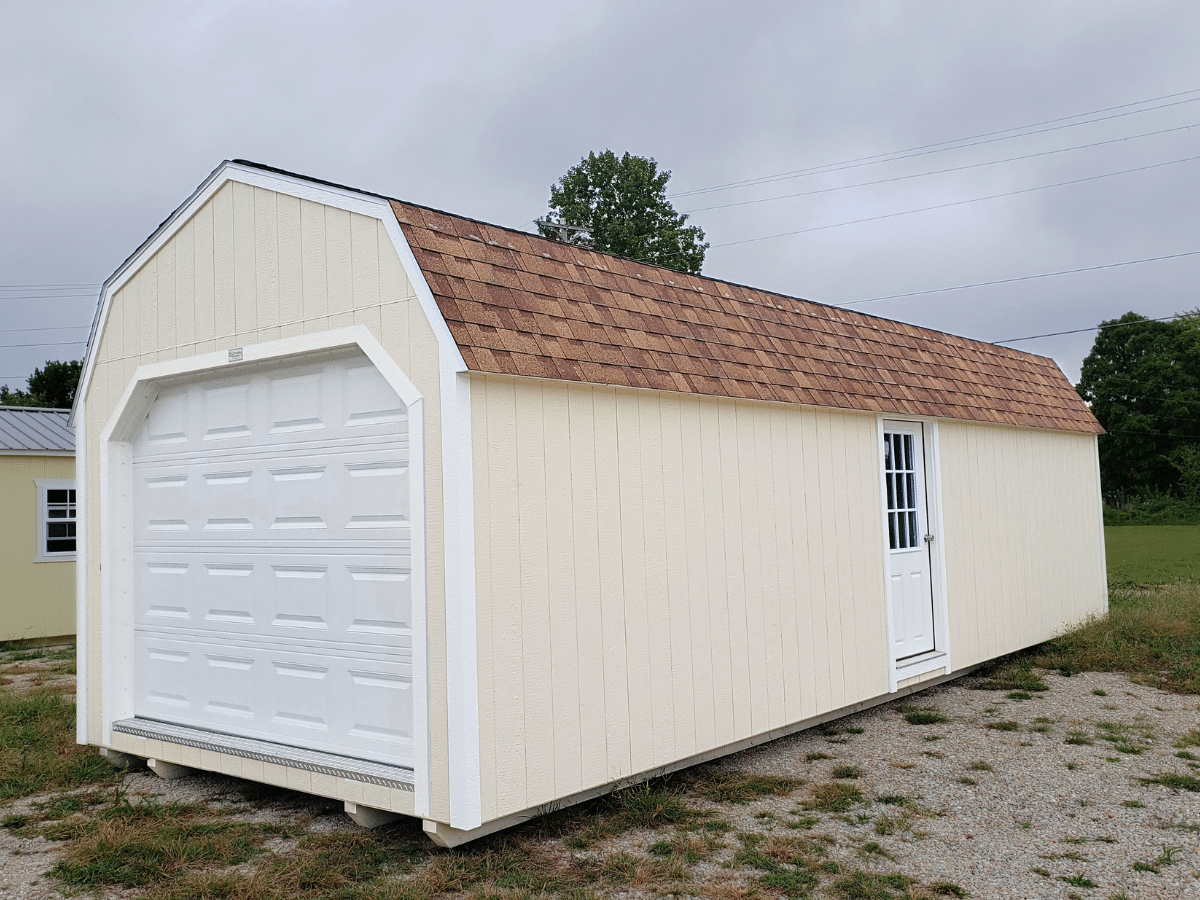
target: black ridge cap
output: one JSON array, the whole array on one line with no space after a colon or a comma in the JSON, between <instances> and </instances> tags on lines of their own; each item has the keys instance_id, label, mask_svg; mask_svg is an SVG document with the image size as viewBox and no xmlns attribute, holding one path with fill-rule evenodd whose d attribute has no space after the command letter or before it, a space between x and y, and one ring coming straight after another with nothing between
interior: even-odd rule
<instances>
[{"instance_id":1,"label":"black ridge cap","mask_svg":"<svg viewBox=\"0 0 1200 900\"><path fill-rule=\"evenodd\" d=\"M991 352L1000 351L1018 358L1022 356L1046 360L1061 371L1056 362L1050 357L924 326L914 325L874 314L848 309L837 305L784 294L778 292L700 274L685 273L641 260L590 249L589 251L677 275L700 278L713 283L726 285L791 301L797 301L894 325L901 324L935 334L945 335L990 348ZM232 163L337 189L350 191L390 202L398 202L437 214L520 235L524 238L541 240L551 247L569 246L548 239L543 236L488 222L468 216L322 179L311 177L276 167L244 159L233 159ZM774 306L788 313L796 314L795 308Z\"/></svg>"}]
</instances>

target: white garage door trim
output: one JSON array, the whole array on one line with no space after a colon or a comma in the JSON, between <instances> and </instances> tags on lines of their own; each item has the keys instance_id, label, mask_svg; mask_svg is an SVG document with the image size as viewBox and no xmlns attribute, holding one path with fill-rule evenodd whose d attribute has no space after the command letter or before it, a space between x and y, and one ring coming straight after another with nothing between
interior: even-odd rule
<instances>
[{"instance_id":1,"label":"white garage door trim","mask_svg":"<svg viewBox=\"0 0 1200 900\"><path fill-rule=\"evenodd\" d=\"M266 362L299 363L308 355L332 350L357 348L370 360L408 408L410 427L409 491L412 524L414 780L417 793L428 796L429 750L426 609L425 473L423 400L417 389L364 325L138 367L101 436L101 615L104 622L102 656L103 744L112 744L112 722L134 716L134 626L132 533L133 453L131 441L157 394L157 385L165 379L212 374L232 374L235 370Z\"/></svg>"}]
</instances>

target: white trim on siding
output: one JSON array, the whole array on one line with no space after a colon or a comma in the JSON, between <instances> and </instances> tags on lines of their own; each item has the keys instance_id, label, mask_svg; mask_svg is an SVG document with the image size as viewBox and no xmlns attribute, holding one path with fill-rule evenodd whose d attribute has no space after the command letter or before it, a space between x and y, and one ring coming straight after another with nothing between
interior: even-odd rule
<instances>
[{"instance_id":1,"label":"white trim on siding","mask_svg":"<svg viewBox=\"0 0 1200 900\"><path fill-rule=\"evenodd\" d=\"M1093 437L1095 467L1094 467L1099 537L1098 535L1098 545L1100 549L1100 565L1101 581L1105 612L1109 607L1109 597L1106 552L1106 542L1104 528L1103 498L1098 445L1099 434Z\"/></svg>"},{"instance_id":2,"label":"white trim on siding","mask_svg":"<svg viewBox=\"0 0 1200 900\"><path fill-rule=\"evenodd\" d=\"M76 416L77 425L76 436L77 544L76 561L76 665L77 677L76 700L76 743L83 745L89 744L88 725L88 704L89 674L87 596L88 568L87 545L87 502L85 465L87 448L87 429L85 404L80 400Z\"/></svg>"},{"instance_id":3,"label":"white trim on siding","mask_svg":"<svg viewBox=\"0 0 1200 900\"><path fill-rule=\"evenodd\" d=\"M480 825L482 814L475 551L473 462L470 383L466 365L420 267L389 204L383 223L438 342L441 396L446 628L447 702L450 818L452 827L470 829ZM428 816L431 812L426 792L424 806L419 784L416 799L417 815Z\"/></svg>"},{"instance_id":4,"label":"white trim on siding","mask_svg":"<svg viewBox=\"0 0 1200 900\"><path fill-rule=\"evenodd\" d=\"M381 219L438 341L441 397L446 633L447 701L450 818L452 827L467 829L478 827L482 819L475 551L473 457L470 380L463 358L391 207L387 204L387 215ZM419 784L416 799L417 815L430 816L428 792L423 803Z\"/></svg>"}]
</instances>

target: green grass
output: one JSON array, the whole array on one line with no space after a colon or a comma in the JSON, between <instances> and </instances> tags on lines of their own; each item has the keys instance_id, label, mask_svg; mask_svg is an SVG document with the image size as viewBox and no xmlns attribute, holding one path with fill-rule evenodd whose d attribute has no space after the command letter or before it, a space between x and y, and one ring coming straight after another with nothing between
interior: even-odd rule
<instances>
[{"instance_id":1,"label":"green grass","mask_svg":"<svg viewBox=\"0 0 1200 900\"><path fill-rule=\"evenodd\" d=\"M859 789L853 785L842 783L829 783L812 786L812 797L802 802L802 806L805 810L825 812L845 812L849 810L855 805L864 801L864 797Z\"/></svg>"},{"instance_id":2,"label":"green grass","mask_svg":"<svg viewBox=\"0 0 1200 900\"><path fill-rule=\"evenodd\" d=\"M49 873L69 887L88 889L104 886L138 887L174 877L193 869L241 864L261 852L262 843L279 829L255 824L216 820L203 804L160 804L150 799L134 804L120 796L92 822L77 822L73 828L52 830L48 836L74 839L63 859Z\"/></svg>"},{"instance_id":3,"label":"green grass","mask_svg":"<svg viewBox=\"0 0 1200 900\"><path fill-rule=\"evenodd\" d=\"M833 883L834 895L847 900L890 900L896 898L911 896L910 888L917 880L901 874L876 874L857 870L851 874Z\"/></svg>"},{"instance_id":4,"label":"green grass","mask_svg":"<svg viewBox=\"0 0 1200 900\"><path fill-rule=\"evenodd\" d=\"M923 708L918 708L907 706L903 706L898 708L901 713L909 724L918 725L938 724L948 722L949 718L936 709L931 707Z\"/></svg>"},{"instance_id":5,"label":"green grass","mask_svg":"<svg viewBox=\"0 0 1200 900\"><path fill-rule=\"evenodd\" d=\"M1106 554L1109 578L1115 583L1160 584L1180 579L1200 581L1200 525L1146 525L1135 526L1105 527Z\"/></svg>"},{"instance_id":6,"label":"green grass","mask_svg":"<svg viewBox=\"0 0 1200 900\"><path fill-rule=\"evenodd\" d=\"M713 770L700 775L690 791L714 802L742 804L770 796L782 796L790 793L804 782L784 777Z\"/></svg>"},{"instance_id":7,"label":"green grass","mask_svg":"<svg viewBox=\"0 0 1200 900\"><path fill-rule=\"evenodd\" d=\"M1200 694L1200 581L1178 581L1149 588L1110 585L1109 614L1051 641L990 664L987 678L974 686L990 689L1006 689L1036 666L1066 674L1088 671L1124 672L1142 683L1180 693Z\"/></svg>"},{"instance_id":8,"label":"green grass","mask_svg":"<svg viewBox=\"0 0 1200 900\"><path fill-rule=\"evenodd\" d=\"M0 687L0 802L52 789L71 789L87 784L114 780L117 772L99 756L95 748L78 746L75 742L75 707L72 701L48 689L22 696Z\"/></svg>"},{"instance_id":9,"label":"green grass","mask_svg":"<svg viewBox=\"0 0 1200 900\"><path fill-rule=\"evenodd\" d=\"M1192 776L1169 773L1163 773L1150 778L1139 778L1140 782L1145 785L1157 784L1174 789L1200 793L1200 779Z\"/></svg>"}]
</instances>

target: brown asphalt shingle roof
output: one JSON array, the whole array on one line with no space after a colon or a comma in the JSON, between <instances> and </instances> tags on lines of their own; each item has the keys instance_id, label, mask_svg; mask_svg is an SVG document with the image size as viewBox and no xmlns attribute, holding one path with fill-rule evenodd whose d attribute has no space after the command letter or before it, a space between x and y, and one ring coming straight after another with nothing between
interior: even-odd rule
<instances>
[{"instance_id":1,"label":"brown asphalt shingle roof","mask_svg":"<svg viewBox=\"0 0 1200 900\"><path fill-rule=\"evenodd\" d=\"M678 273L396 201L390 203L469 369L476 371L877 412L910 414L1090 433L1103 430L1053 360L1012 349L699 276Z\"/></svg>"}]
</instances>

